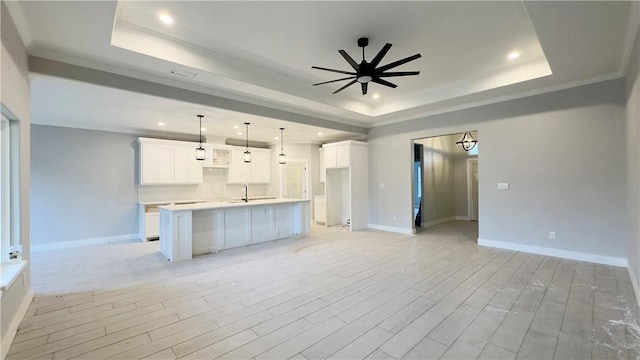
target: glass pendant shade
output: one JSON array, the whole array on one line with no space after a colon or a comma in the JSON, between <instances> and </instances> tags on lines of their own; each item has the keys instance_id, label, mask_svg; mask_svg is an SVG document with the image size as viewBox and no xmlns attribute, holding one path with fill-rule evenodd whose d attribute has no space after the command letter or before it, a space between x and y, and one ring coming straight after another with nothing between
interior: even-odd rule
<instances>
[{"instance_id":1,"label":"glass pendant shade","mask_svg":"<svg viewBox=\"0 0 640 360\"><path fill-rule=\"evenodd\" d=\"M461 138L456 142L456 144L459 148L463 150L468 151L472 150L476 145L478 141L474 138L473 137L470 132L465 132Z\"/></svg>"},{"instance_id":2,"label":"glass pendant shade","mask_svg":"<svg viewBox=\"0 0 640 360\"><path fill-rule=\"evenodd\" d=\"M286 155L284 154L283 147L283 132L284 128L280 128L281 134L280 138L281 140L281 152L278 157L278 160L279 164L286 164Z\"/></svg>"},{"instance_id":3,"label":"glass pendant shade","mask_svg":"<svg viewBox=\"0 0 640 360\"><path fill-rule=\"evenodd\" d=\"M205 159L205 155L206 151L205 150L202 146L202 121L203 115L196 115L199 119L199 146L196 150L196 160L200 161L204 161Z\"/></svg>"},{"instance_id":4,"label":"glass pendant shade","mask_svg":"<svg viewBox=\"0 0 640 360\"><path fill-rule=\"evenodd\" d=\"M251 161L251 152L249 151L248 144L248 127L250 124L249 122L245 122L246 130L246 150L245 150L243 159L245 163L250 163Z\"/></svg>"},{"instance_id":5,"label":"glass pendant shade","mask_svg":"<svg viewBox=\"0 0 640 360\"><path fill-rule=\"evenodd\" d=\"M205 155L206 151L202 146L198 146L200 147L196 148L196 160L204 161L205 159Z\"/></svg>"}]
</instances>

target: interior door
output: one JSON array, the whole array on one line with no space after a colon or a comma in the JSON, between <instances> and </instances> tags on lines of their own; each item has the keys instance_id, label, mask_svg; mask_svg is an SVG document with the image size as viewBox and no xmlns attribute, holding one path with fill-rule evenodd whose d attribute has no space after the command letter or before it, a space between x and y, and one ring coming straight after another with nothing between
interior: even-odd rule
<instances>
[{"instance_id":1,"label":"interior door","mask_svg":"<svg viewBox=\"0 0 640 360\"><path fill-rule=\"evenodd\" d=\"M306 163L304 162L288 161L284 170L284 197L294 199L307 199Z\"/></svg>"}]
</instances>

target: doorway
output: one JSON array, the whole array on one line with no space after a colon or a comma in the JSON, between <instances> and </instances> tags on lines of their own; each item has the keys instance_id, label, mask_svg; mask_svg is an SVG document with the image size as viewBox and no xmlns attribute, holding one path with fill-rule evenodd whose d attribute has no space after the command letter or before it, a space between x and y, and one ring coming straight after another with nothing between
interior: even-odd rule
<instances>
[{"instance_id":1,"label":"doorway","mask_svg":"<svg viewBox=\"0 0 640 360\"><path fill-rule=\"evenodd\" d=\"M308 199L308 169L306 160L288 160L286 164L282 165L281 170L282 187L281 190L283 198L298 199Z\"/></svg>"},{"instance_id":2,"label":"doorway","mask_svg":"<svg viewBox=\"0 0 640 360\"><path fill-rule=\"evenodd\" d=\"M456 143L462 138L463 133L451 134L413 140L411 194L411 198L414 232L421 233L453 232L468 235L470 240L476 241L479 215L479 179L478 172L479 166L477 145L467 151ZM477 132L473 131L472 136L477 139Z\"/></svg>"}]
</instances>

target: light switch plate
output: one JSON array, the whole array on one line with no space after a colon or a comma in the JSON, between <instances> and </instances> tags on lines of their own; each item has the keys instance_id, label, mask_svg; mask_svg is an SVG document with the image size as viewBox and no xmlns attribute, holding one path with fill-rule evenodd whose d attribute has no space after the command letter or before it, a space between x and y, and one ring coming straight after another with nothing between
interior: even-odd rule
<instances>
[{"instance_id":1,"label":"light switch plate","mask_svg":"<svg viewBox=\"0 0 640 360\"><path fill-rule=\"evenodd\" d=\"M498 183L498 189L501 190L508 190L509 188L509 183Z\"/></svg>"}]
</instances>

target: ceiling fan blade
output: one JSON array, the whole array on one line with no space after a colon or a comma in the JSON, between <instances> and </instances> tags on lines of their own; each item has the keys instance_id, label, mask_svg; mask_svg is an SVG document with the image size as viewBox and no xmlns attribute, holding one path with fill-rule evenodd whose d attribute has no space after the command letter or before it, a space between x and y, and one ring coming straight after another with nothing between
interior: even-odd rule
<instances>
[{"instance_id":1,"label":"ceiling fan blade","mask_svg":"<svg viewBox=\"0 0 640 360\"><path fill-rule=\"evenodd\" d=\"M357 74L353 72L349 72L341 70L332 69L321 67L316 66L312 66L313 69L317 69L327 71L339 73L350 75L355 75Z\"/></svg>"},{"instance_id":2,"label":"ceiling fan blade","mask_svg":"<svg viewBox=\"0 0 640 360\"><path fill-rule=\"evenodd\" d=\"M367 94L368 84L369 83L361 83L362 93L364 95L366 95Z\"/></svg>"},{"instance_id":3,"label":"ceiling fan blade","mask_svg":"<svg viewBox=\"0 0 640 360\"><path fill-rule=\"evenodd\" d=\"M370 64L374 69L379 64L382 59L387 53L392 46L392 44L388 43L386 43L376 56L373 58Z\"/></svg>"},{"instance_id":4,"label":"ceiling fan blade","mask_svg":"<svg viewBox=\"0 0 640 360\"><path fill-rule=\"evenodd\" d=\"M347 62L351 65L353 69L357 71L359 69L359 65L352 57L343 50L339 50L339 52Z\"/></svg>"},{"instance_id":5,"label":"ceiling fan blade","mask_svg":"<svg viewBox=\"0 0 640 360\"><path fill-rule=\"evenodd\" d=\"M375 78L370 81L383 85L393 88L395 88L398 86L394 84L383 79Z\"/></svg>"},{"instance_id":6,"label":"ceiling fan blade","mask_svg":"<svg viewBox=\"0 0 640 360\"><path fill-rule=\"evenodd\" d=\"M335 94L354 84L358 81L356 80L354 80L350 82L344 86L333 92L333 94Z\"/></svg>"},{"instance_id":7,"label":"ceiling fan blade","mask_svg":"<svg viewBox=\"0 0 640 360\"><path fill-rule=\"evenodd\" d=\"M345 80L350 79L354 79L357 77L355 76L350 76L352 77L347 77L334 80L317 83L313 84L313 86L326 84L336 82Z\"/></svg>"},{"instance_id":8,"label":"ceiling fan blade","mask_svg":"<svg viewBox=\"0 0 640 360\"><path fill-rule=\"evenodd\" d=\"M411 56L388 64L376 69L376 71L385 71L398 66L414 60L419 58L421 57L420 53L415 55Z\"/></svg>"},{"instance_id":9,"label":"ceiling fan blade","mask_svg":"<svg viewBox=\"0 0 640 360\"><path fill-rule=\"evenodd\" d=\"M378 75L378 77L393 77L402 76L417 75L421 72L417 71L407 71L405 72L389 72Z\"/></svg>"}]
</instances>

